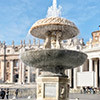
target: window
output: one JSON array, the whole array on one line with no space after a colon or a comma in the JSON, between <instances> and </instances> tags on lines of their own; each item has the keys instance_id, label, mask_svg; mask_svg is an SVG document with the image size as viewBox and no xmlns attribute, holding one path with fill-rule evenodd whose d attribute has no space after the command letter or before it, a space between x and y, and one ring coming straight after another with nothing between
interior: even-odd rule
<instances>
[{"instance_id":1,"label":"window","mask_svg":"<svg viewBox=\"0 0 100 100\"><path fill-rule=\"evenodd\" d=\"M28 71L28 69L25 70Z\"/></svg>"},{"instance_id":2,"label":"window","mask_svg":"<svg viewBox=\"0 0 100 100\"><path fill-rule=\"evenodd\" d=\"M14 67L18 67L18 60L14 60Z\"/></svg>"},{"instance_id":3,"label":"window","mask_svg":"<svg viewBox=\"0 0 100 100\"><path fill-rule=\"evenodd\" d=\"M26 79L28 79L27 75L25 78Z\"/></svg>"},{"instance_id":4,"label":"window","mask_svg":"<svg viewBox=\"0 0 100 100\"><path fill-rule=\"evenodd\" d=\"M27 83L27 79L25 79L25 83Z\"/></svg>"},{"instance_id":5,"label":"window","mask_svg":"<svg viewBox=\"0 0 100 100\"><path fill-rule=\"evenodd\" d=\"M99 37L95 36L95 40L98 40L98 38Z\"/></svg>"},{"instance_id":6,"label":"window","mask_svg":"<svg viewBox=\"0 0 100 100\"><path fill-rule=\"evenodd\" d=\"M18 52L18 47L15 47L14 51L15 49L15 52Z\"/></svg>"},{"instance_id":7,"label":"window","mask_svg":"<svg viewBox=\"0 0 100 100\"><path fill-rule=\"evenodd\" d=\"M97 33L94 34L97 36Z\"/></svg>"},{"instance_id":8,"label":"window","mask_svg":"<svg viewBox=\"0 0 100 100\"><path fill-rule=\"evenodd\" d=\"M10 53L10 50L7 50L7 53Z\"/></svg>"},{"instance_id":9,"label":"window","mask_svg":"<svg viewBox=\"0 0 100 100\"><path fill-rule=\"evenodd\" d=\"M14 82L18 82L19 75L17 74L15 74L14 77Z\"/></svg>"}]
</instances>

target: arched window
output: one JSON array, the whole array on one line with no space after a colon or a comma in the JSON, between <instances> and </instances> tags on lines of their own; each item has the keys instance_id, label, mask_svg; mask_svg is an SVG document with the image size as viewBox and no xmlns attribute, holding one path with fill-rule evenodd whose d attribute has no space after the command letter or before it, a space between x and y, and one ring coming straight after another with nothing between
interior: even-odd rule
<instances>
[{"instance_id":1,"label":"arched window","mask_svg":"<svg viewBox=\"0 0 100 100\"><path fill-rule=\"evenodd\" d=\"M18 60L14 60L14 67L18 67Z\"/></svg>"}]
</instances>

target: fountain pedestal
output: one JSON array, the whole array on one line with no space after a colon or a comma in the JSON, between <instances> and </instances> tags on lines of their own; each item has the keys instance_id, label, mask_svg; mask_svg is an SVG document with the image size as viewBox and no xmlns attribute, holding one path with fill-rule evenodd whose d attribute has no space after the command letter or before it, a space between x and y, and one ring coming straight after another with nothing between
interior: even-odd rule
<instances>
[{"instance_id":1,"label":"fountain pedestal","mask_svg":"<svg viewBox=\"0 0 100 100\"><path fill-rule=\"evenodd\" d=\"M37 80L37 100L69 100L68 97L69 99L68 95L69 97L69 80L67 76L48 76L50 77L46 76L48 77L38 77Z\"/></svg>"}]
</instances>

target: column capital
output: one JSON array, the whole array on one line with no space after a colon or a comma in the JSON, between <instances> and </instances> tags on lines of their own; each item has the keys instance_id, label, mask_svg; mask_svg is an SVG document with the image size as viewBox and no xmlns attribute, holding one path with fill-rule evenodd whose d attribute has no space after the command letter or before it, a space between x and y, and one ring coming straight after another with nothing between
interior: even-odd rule
<instances>
[{"instance_id":1,"label":"column capital","mask_svg":"<svg viewBox=\"0 0 100 100\"><path fill-rule=\"evenodd\" d=\"M83 72L83 68L84 64L83 63L80 67L80 72Z\"/></svg>"},{"instance_id":2,"label":"column capital","mask_svg":"<svg viewBox=\"0 0 100 100\"><path fill-rule=\"evenodd\" d=\"M93 58L88 58L88 60L93 60Z\"/></svg>"},{"instance_id":3,"label":"column capital","mask_svg":"<svg viewBox=\"0 0 100 100\"><path fill-rule=\"evenodd\" d=\"M77 68L74 68L74 89L78 88L77 87Z\"/></svg>"}]
</instances>

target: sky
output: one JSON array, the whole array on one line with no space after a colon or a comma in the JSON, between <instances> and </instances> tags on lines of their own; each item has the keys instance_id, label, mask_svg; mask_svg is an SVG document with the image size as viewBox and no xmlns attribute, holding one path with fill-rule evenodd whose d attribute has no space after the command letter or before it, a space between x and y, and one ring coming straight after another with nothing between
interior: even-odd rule
<instances>
[{"instance_id":1,"label":"sky","mask_svg":"<svg viewBox=\"0 0 100 100\"><path fill-rule=\"evenodd\" d=\"M3 42L3 41L7 42L5 43L10 45L14 39L16 45L20 43L20 40L24 40L24 38L27 42L30 37L30 36L27 35L29 30L34 23L38 20L46 17L47 13L48 7L52 6L52 1L54 0L0 0L0 41ZM75 23L78 28L79 28L80 32L79 38L84 38L85 43L90 39L88 38L92 38L91 33L94 31L99 30L100 20L100 0L57 0L58 5L62 6L61 15L63 17L69 20L70 20Z\"/></svg>"}]
</instances>

